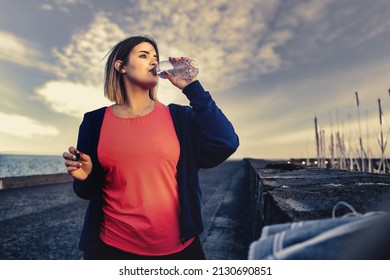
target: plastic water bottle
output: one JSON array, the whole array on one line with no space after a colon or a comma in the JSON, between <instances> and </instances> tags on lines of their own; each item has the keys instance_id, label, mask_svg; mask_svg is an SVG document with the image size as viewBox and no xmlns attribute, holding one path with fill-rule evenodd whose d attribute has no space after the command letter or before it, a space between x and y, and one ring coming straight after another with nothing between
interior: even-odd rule
<instances>
[{"instance_id":1,"label":"plastic water bottle","mask_svg":"<svg viewBox=\"0 0 390 280\"><path fill-rule=\"evenodd\" d=\"M198 65L196 61L190 59L190 60L168 61L162 61L156 66L155 71L157 75L161 78L166 79L167 75L163 72L166 71L170 72L173 76L184 79L189 80L190 80L199 73L199 69Z\"/></svg>"}]
</instances>

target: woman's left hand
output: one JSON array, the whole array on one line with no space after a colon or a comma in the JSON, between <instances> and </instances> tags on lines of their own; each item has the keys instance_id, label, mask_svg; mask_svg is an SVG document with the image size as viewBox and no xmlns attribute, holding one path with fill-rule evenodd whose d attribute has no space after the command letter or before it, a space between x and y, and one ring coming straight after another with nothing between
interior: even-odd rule
<instances>
[{"instance_id":1,"label":"woman's left hand","mask_svg":"<svg viewBox=\"0 0 390 280\"><path fill-rule=\"evenodd\" d=\"M165 71L167 78L173 85L182 90L188 85L194 81L198 80L197 76L192 77L192 79L188 80L187 79L183 79L173 76L169 71ZM169 61L176 61L185 60L189 60L189 58L185 57L178 58L170 57L169 56Z\"/></svg>"}]
</instances>

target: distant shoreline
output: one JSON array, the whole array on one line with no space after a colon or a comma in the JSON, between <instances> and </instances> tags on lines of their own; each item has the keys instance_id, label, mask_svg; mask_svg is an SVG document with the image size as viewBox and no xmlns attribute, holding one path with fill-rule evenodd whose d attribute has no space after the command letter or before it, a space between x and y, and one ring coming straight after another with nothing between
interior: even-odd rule
<instances>
[{"instance_id":1,"label":"distant shoreline","mask_svg":"<svg viewBox=\"0 0 390 280\"><path fill-rule=\"evenodd\" d=\"M7 156L35 156L52 157L60 157L63 155L53 154L41 154L25 153L20 153L4 152L0 152L0 156L4 155Z\"/></svg>"},{"instance_id":2,"label":"distant shoreline","mask_svg":"<svg viewBox=\"0 0 390 280\"><path fill-rule=\"evenodd\" d=\"M63 159L60 155L56 156L46 155L33 155L11 154L0 153L0 178L39 175L65 173L66 169L64 165Z\"/></svg>"}]
</instances>

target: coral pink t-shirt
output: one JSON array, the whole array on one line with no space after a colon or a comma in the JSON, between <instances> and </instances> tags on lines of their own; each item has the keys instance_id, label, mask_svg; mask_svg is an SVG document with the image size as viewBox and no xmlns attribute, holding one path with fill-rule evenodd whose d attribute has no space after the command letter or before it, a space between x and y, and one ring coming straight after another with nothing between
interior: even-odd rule
<instances>
[{"instance_id":1,"label":"coral pink t-shirt","mask_svg":"<svg viewBox=\"0 0 390 280\"><path fill-rule=\"evenodd\" d=\"M104 180L103 193L104 202L103 209L104 216L101 228L100 238L107 244L124 251L142 255L163 255L175 253L183 249L191 243L193 239L182 244L180 238L179 219L180 207L179 203L176 166L179 158L180 148L169 109L161 103L156 102L155 108L147 115L136 118L121 118L114 115L111 106L106 110L102 126L98 147L98 159L106 175Z\"/></svg>"}]
</instances>

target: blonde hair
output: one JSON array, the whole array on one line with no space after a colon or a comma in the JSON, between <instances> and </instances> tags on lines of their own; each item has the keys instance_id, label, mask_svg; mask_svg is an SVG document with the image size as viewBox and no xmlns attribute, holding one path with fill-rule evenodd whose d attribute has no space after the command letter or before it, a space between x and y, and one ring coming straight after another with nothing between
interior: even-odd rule
<instances>
[{"instance_id":1,"label":"blonde hair","mask_svg":"<svg viewBox=\"0 0 390 280\"><path fill-rule=\"evenodd\" d=\"M147 36L134 36L123 40L116 44L110 51L107 55L109 55L105 66L104 81L104 96L108 98L109 100L118 104L123 104L125 100L126 92L122 76L115 68L115 61L121 60L124 66L128 63L129 54L134 47L139 44L143 42L147 42L151 44L154 48L156 52L158 61L159 59L159 54L157 45L155 41L151 38ZM149 95L152 100L157 100L157 86L149 90Z\"/></svg>"}]
</instances>

